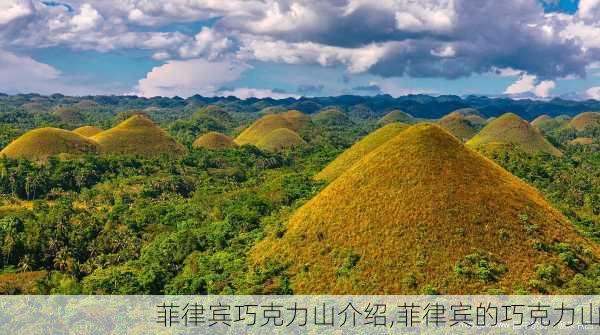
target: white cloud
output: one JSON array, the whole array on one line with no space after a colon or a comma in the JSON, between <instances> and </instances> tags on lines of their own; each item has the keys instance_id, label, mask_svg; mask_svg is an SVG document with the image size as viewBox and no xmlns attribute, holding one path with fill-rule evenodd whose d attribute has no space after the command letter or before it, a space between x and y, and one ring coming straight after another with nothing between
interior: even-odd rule
<instances>
[{"instance_id":1,"label":"white cloud","mask_svg":"<svg viewBox=\"0 0 600 335\"><path fill-rule=\"evenodd\" d=\"M185 44L179 48L179 55L184 58L200 57L200 55L209 59L213 59L221 55L231 47L232 41L226 37L223 36L214 30L208 27L203 27L190 43Z\"/></svg>"},{"instance_id":2,"label":"white cloud","mask_svg":"<svg viewBox=\"0 0 600 335\"><path fill-rule=\"evenodd\" d=\"M70 21L73 27L73 31L78 32L90 30L97 27L97 26L103 18L95 8L88 3L82 5L78 14L72 17L71 21Z\"/></svg>"},{"instance_id":3,"label":"white cloud","mask_svg":"<svg viewBox=\"0 0 600 335\"><path fill-rule=\"evenodd\" d=\"M519 78L516 82L507 87L504 93L510 95L518 95L526 93L533 93L535 96L543 98L549 97L551 90L555 88L556 85L554 81L549 80L545 80L538 83L537 76L531 75L524 73Z\"/></svg>"},{"instance_id":4,"label":"white cloud","mask_svg":"<svg viewBox=\"0 0 600 335\"><path fill-rule=\"evenodd\" d=\"M456 51L454 47L451 45L443 45L445 46L440 46L439 48L431 50L431 54L437 57L446 58L453 57L456 55Z\"/></svg>"},{"instance_id":5,"label":"white cloud","mask_svg":"<svg viewBox=\"0 0 600 335\"><path fill-rule=\"evenodd\" d=\"M585 19L593 19L600 15L600 0L580 0L577 14L581 17Z\"/></svg>"},{"instance_id":6,"label":"white cloud","mask_svg":"<svg viewBox=\"0 0 600 335\"><path fill-rule=\"evenodd\" d=\"M311 8L297 2L292 3L287 11L282 10L280 3L273 1L268 6L263 17L259 20L250 20L245 24L253 33L270 33L286 31L293 31L299 28L304 28L308 26L319 25L319 15Z\"/></svg>"},{"instance_id":7,"label":"white cloud","mask_svg":"<svg viewBox=\"0 0 600 335\"><path fill-rule=\"evenodd\" d=\"M592 87L586 90L585 92L585 96L591 99L593 99L600 100L600 86L595 86L597 87Z\"/></svg>"},{"instance_id":8,"label":"white cloud","mask_svg":"<svg viewBox=\"0 0 600 335\"><path fill-rule=\"evenodd\" d=\"M6 24L14 20L32 14L32 9L29 1L19 0L4 0L0 5L0 25Z\"/></svg>"},{"instance_id":9,"label":"white cloud","mask_svg":"<svg viewBox=\"0 0 600 335\"><path fill-rule=\"evenodd\" d=\"M152 59L160 61L169 59L171 56L168 52L164 51L159 51L161 52L157 52L152 55Z\"/></svg>"},{"instance_id":10,"label":"white cloud","mask_svg":"<svg viewBox=\"0 0 600 335\"><path fill-rule=\"evenodd\" d=\"M200 94L208 96L215 95L218 90L224 85L239 78L239 77L249 66L245 64L233 61L212 62L198 58L199 59L179 60L172 60L161 66L153 68L145 77L139 81L136 94L147 97L160 96L166 96L170 97L175 96L188 97L195 94Z\"/></svg>"},{"instance_id":11,"label":"white cloud","mask_svg":"<svg viewBox=\"0 0 600 335\"><path fill-rule=\"evenodd\" d=\"M263 61L282 62L292 64L312 63L327 66L342 64L346 66L349 72L354 73L360 73L368 70L386 56L390 49L391 45L385 44L372 44L358 48L350 48L336 47L310 42L288 43L283 41L262 39L246 38L243 42L241 58L252 58Z\"/></svg>"},{"instance_id":12,"label":"white cloud","mask_svg":"<svg viewBox=\"0 0 600 335\"><path fill-rule=\"evenodd\" d=\"M269 89L261 89L253 88L241 87L239 88L219 91L217 95L224 96L235 96L241 99L245 99L253 97L258 98L265 98L270 97L276 99L283 99L291 97L298 98L298 95L283 93L275 92Z\"/></svg>"}]
</instances>

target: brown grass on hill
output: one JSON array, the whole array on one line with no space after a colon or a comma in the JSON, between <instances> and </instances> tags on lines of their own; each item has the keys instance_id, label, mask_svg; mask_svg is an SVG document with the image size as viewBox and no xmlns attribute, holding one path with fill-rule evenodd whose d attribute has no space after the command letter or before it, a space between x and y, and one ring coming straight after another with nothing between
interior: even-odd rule
<instances>
[{"instance_id":1,"label":"brown grass on hill","mask_svg":"<svg viewBox=\"0 0 600 335\"><path fill-rule=\"evenodd\" d=\"M310 117L298 111L290 111L280 114L271 114L263 116L252 124L233 140L239 145L251 144L256 145L261 139L272 131L281 128L286 128L297 132L306 127L310 124Z\"/></svg>"},{"instance_id":2,"label":"brown grass on hill","mask_svg":"<svg viewBox=\"0 0 600 335\"><path fill-rule=\"evenodd\" d=\"M39 290L39 284L47 277L48 273L45 271L34 271L30 272L14 273L0 274L0 295L34 294L42 294Z\"/></svg>"},{"instance_id":3,"label":"brown grass on hill","mask_svg":"<svg viewBox=\"0 0 600 335\"><path fill-rule=\"evenodd\" d=\"M110 129L102 132L92 137L100 146L101 152L105 154L119 154L132 155L146 157L151 157L163 155L174 156L183 155L187 153L187 149L172 138L162 129L145 116L141 115L135 115Z\"/></svg>"},{"instance_id":4,"label":"brown grass on hill","mask_svg":"<svg viewBox=\"0 0 600 335\"><path fill-rule=\"evenodd\" d=\"M381 127L382 126L392 123L398 122L402 123L409 124L415 123L415 120L413 116L400 110L393 110L381 118L379 119L378 123Z\"/></svg>"},{"instance_id":5,"label":"brown grass on hill","mask_svg":"<svg viewBox=\"0 0 600 335\"><path fill-rule=\"evenodd\" d=\"M32 130L24 134L12 142L0 152L0 156L4 155L11 158L25 158L34 160L43 159L60 154L65 154L76 155L90 153L98 153L99 148L97 143L83 136L70 131L49 127Z\"/></svg>"},{"instance_id":6,"label":"brown grass on hill","mask_svg":"<svg viewBox=\"0 0 600 335\"><path fill-rule=\"evenodd\" d=\"M554 119L553 118L546 114L544 114L537 117L529 123L533 126L537 128L539 128L539 126L545 123L550 122Z\"/></svg>"},{"instance_id":7,"label":"brown grass on hill","mask_svg":"<svg viewBox=\"0 0 600 335\"><path fill-rule=\"evenodd\" d=\"M578 236L563 215L549 206L539 192L478 153L468 148L453 136L435 125L419 124L407 129L366 156L293 214L283 232L270 235L252 250L250 258L252 265L260 267L270 264L285 264L294 294L404 294L421 292L426 287L435 287L443 294L471 294L484 293L493 288L510 293L536 277L535 268L536 264L557 264L564 275L571 275L573 271L564 266L556 252L535 246L552 246L561 241L588 248L590 257L597 259L600 255L599 246ZM490 270L481 274L477 267Z\"/></svg>"},{"instance_id":8,"label":"brown grass on hill","mask_svg":"<svg viewBox=\"0 0 600 335\"><path fill-rule=\"evenodd\" d=\"M210 132L205 134L204 134L199 137L193 142L192 146L195 148L204 148L213 150L218 149L225 149L237 146L230 137L218 132Z\"/></svg>"},{"instance_id":9,"label":"brown grass on hill","mask_svg":"<svg viewBox=\"0 0 600 335\"><path fill-rule=\"evenodd\" d=\"M297 147L302 146L307 144L297 133L292 130L285 128L280 128L274 130L262 138L256 145L259 148L267 151L276 152Z\"/></svg>"},{"instance_id":10,"label":"brown grass on hill","mask_svg":"<svg viewBox=\"0 0 600 335\"><path fill-rule=\"evenodd\" d=\"M341 154L314 177L317 180L332 181L369 153L395 136L409 127L408 125L399 122L395 122L378 129L367 135Z\"/></svg>"},{"instance_id":11,"label":"brown grass on hill","mask_svg":"<svg viewBox=\"0 0 600 335\"><path fill-rule=\"evenodd\" d=\"M579 114L572 119L569 123L571 127L578 131L583 131L589 128L600 126L600 112L585 112Z\"/></svg>"},{"instance_id":12,"label":"brown grass on hill","mask_svg":"<svg viewBox=\"0 0 600 335\"><path fill-rule=\"evenodd\" d=\"M465 118L467 117L459 112L455 111L441 118L438 122L439 125L461 140L466 141L474 136L477 132L479 126L474 124L470 121Z\"/></svg>"},{"instance_id":13,"label":"brown grass on hill","mask_svg":"<svg viewBox=\"0 0 600 335\"><path fill-rule=\"evenodd\" d=\"M574 139L569 142L570 145L590 145L594 144L594 142L593 138L589 137L579 137Z\"/></svg>"},{"instance_id":14,"label":"brown grass on hill","mask_svg":"<svg viewBox=\"0 0 600 335\"><path fill-rule=\"evenodd\" d=\"M526 153L533 154L537 152L544 152L558 156L562 155L561 151L552 145L539 131L532 127L529 123L513 113L507 113L493 120L487 125L476 135L467 142L467 145L482 150L488 150L487 146L493 143L495 145L504 143L515 145Z\"/></svg>"},{"instance_id":15,"label":"brown grass on hill","mask_svg":"<svg viewBox=\"0 0 600 335\"><path fill-rule=\"evenodd\" d=\"M73 130L74 133L87 137L91 137L103 131L103 130L97 127L91 126L83 126Z\"/></svg>"}]
</instances>

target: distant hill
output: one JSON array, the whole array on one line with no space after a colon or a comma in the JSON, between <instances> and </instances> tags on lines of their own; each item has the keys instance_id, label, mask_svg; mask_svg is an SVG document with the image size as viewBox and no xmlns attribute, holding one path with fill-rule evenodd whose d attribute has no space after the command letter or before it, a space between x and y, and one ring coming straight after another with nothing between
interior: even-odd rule
<instances>
[{"instance_id":1,"label":"distant hill","mask_svg":"<svg viewBox=\"0 0 600 335\"><path fill-rule=\"evenodd\" d=\"M238 145L251 144L255 145L265 136L274 130L281 128L286 128L296 132L308 126L311 122L310 117L298 111L290 111L280 114L271 114L263 116L252 124L236 137L235 141Z\"/></svg>"},{"instance_id":2,"label":"distant hill","mask_svg":"<svg viewBox=\"0 0 600 335\"><path fill-rule=\"evenodd\" d=\"M230 148L236 146L233 140L229 137L221 133L215 132L211 132L204 134L199 137L193 142L192 146L196 148L217 149L223 149Z\"/></svg>"},{"instance_id":3,"label":"distant hill","mask_svg":"<svg viewBox=\"0 0 600 335\"><path fill-rule=\"evenodd\" d=\"M543 136L540 132L533 128L529 123L513 113L507 113L495 119L488 124L476 135L467 142L469 146L483 150L487 150L493 147L505 145L515 145L522 150L530 154L538 152L544 152L559 156L563 154L547 140Z\"/></svg>"},{"instance_id":4,"label":"distant hill","mask_svg":"<svg viewBox=\"0 0 600 335\"><path fill-rule=\"evenodd\" d=\"M600 126L600 112L584 112L576 116L569 122L569 126L573 128L578 131L583 131L589 128Z\"/></svg>"},{"instance_id":5,"label":"distant hill","mask_svg":"<svg viewBox=\"0 0 600 335\"><path fill-rule=\"evenodd\" d=\"M290 129L286 128L279 128L272 131L263 137L257 142L256 146L261 149L268 151L277 152L282 150L289 149L297 147L306 145L306 143L297 133Z\"/></svg>"},{"instance_id":6,"label":"distant hill","mask_svg":"<svg viewBox=\"0 0 600 335\"><path fill-rule=\"evenodd\" d=\"M438 123L441 127L445 129L461 140L466 141L473 137L478 131L482 126L479 122L476 124L468 120L466 116L458 111L454 111L440 119ZM481 120L485 123L485 120Z\"/></svg>"},{"instance_id":7,"label":"distant hill","mask_svg":"<svg viewBox=\"0 0 600 335\"><path fill-rule=\"evenodd\" d=\"M437 125L419 124L409 128L364 157L293 214L282 233L270 235L253 249L250 258L254 266L287 266L286 274L294 294L410 294L436 291L445 294L478 294L493 289L508 293L516 292L531 280L537 278L536 265L552 265L565 275L574 275L560 258L561 249L553 247L562 242L587 248L590 252L576 255L584 262L600 257L600 246L580 237L566 218L547 203L539 192L483 156L470 149ZM556 289L550 284L547 289L552 293ZM535 245L549 246L541 249Z\"/></svg>"},{"instance_id":8,"label":"distant hill","mask_svg":"<svg viewBox=\"0 0 600 335\"><path fill-rule=\"evenodd\" d=\"M103 131L103 130L97 127L91 126L83 126L73 130L74 133L87 137L91 137Z\"/></svg>"},{"instance_id":9,"label":"distant hill","mask_svg":"<svg viewBox=\"0 0 600 335\"><path fill-rule=\"evenodd\" d=\"M92 137L100 146L101 152L107 154L119 154L132 155L146 157L153 157L161 155L176 156L185 154L188 150L172 138L163 130L148 118L142 115L135 115L110 129L102 132Z\"/></svg>"},{"instance_id":10,"label":"distant hill","mask_svg":"<svg viewBox=\"0 0 600 335\"><path fill-rule=\"evenodd\" d=\"M333 161L329 164L320 172L315 177L316 180L332 181L369 153L377 148L409 127L408 125L397 122L395 123L391 123L370 133L341 154Z\"/></svg>"},{"instance_id":11,"label":"distant hill","mask_svg":"<svg viewBox=\"0 0 600 335\"><path fill-rule=\"evenodd\" d=\"M399 122L407 124L411 124L415 122L415 118L409 114L404 112L400 110L393 110L381 118L379 119L378 124L382 126L392 123L397 122Z\"/></svg>"},{"instance_id":12,"label":"distant hill","mask_svg":"<svg viewBox=\"0 0 600 335\"><path fill-rule=\"evenodd\" d=\"M90 153L96 154L99 149L97 143L85 137L70 131L56 128L40 128L28 132L16 139L0 152L0 156L4 155L11 158L25 158L33 160L44 159L50 156L61 154L69 154L74 155Z\"/></svg>"},{"instance_id":13,"label":"distant hill","mask_svg":"<svg viewBox=\"0 0 600 335\"><path fill-rule=\"evenodd\" d=\"M338 108L332 107L334 108L327 108L319 112L312 117L312 119L315 124L327 126L351 126L353 123L347 115L342 111Z\"/></svg>"}]
</instances>

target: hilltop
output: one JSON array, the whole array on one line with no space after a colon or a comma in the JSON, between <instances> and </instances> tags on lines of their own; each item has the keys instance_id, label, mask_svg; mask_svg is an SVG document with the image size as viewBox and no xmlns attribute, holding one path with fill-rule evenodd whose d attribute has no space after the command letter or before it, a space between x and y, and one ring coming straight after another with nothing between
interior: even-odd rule
<instances>
[{"instance_id":1,"label":"hilltop","mask_svg":"<svg viewBox=\"0 0 600 335\"><path fill-rule=\"evenodd\" d=\"M310 117L298 111L290 111L280 114L270 114L262 117L254 122L239 135L235 138L235 142L239 145L250 144L256 145L262 138L274 130L281 128L286 128L297 132L310 124Z\"/></svg>"},{"instance_id":2,"label":"hilltop","mask_svg":"<svg viewBox=\"0 0 600 335\"><path fill-rule=\"evenodd\" d=\"M60 154L69 154L74 155L90 153L97 153L99 149L97 143L85 137L70 131L48 127L32 130L24 134L12 142L0 152L0 156L4 155L11 158L25 158L35 160L47 158L47 157Z\"/></svg>"},{"instance_id":3,"label":"hilltop","mask_svg":"<svg viewBox=\"0 0 600 335\"><path fill-rule=\"evenodd\" d=\"M457 111L455 111L445 116L438 121L439 125L451 133L455 136L463 141L466 141L473 137L479 130L480 126L474 124L466 118L466 116Z\"/></svg>"},{"instance_id":4,"label":"hilltop","mask_svg":"<svg viewBox=\"0 0 600 335\"><path fill-rule=\"evenodd\" d=\"M569 122L569 126L573 128L578 131L583 131L589 128L595 127L600 125L600 112L584 112L576 116Z\"/></svg>"},{"instance_id":5,"label":"hilltop","mask_svg":"<svg viewBox=\"0 0 600 335\"><path fill-rule=\"evenodd\" d=\"M381 118L379 119L378 124L382 126L390 123L399 122L407 124L411 124L415 122L415 118L411 115L400 110L393 110Z\"/></svg>"},{"instance_id":6,"label":"hilltop","mask_svg":"<svg viewBox=\"0 0 600 335\"><path fill-rule=\"evenodd\" d=\"M558 156L563 154L547 140L542 136L540 132L533 128L529 123L513 113L507 113L495 119L488 124L476 135L467 142L467 145L482 150L488 150L492 147L507 145L514 145L525 152L531 154L538 152L544 152Z\"/></svg>"},{"instance_id":7,"label":"hilltop","mask_svg":"<svg viewBox=\"0 0 600 335\"><path fill-rule=\"evenodd\" d=\"M391 123L383 127L376 130L363 138L341 154L333 161L329 164L320 172L315 177L316 180L332 181L369 153L381 145L397 135L406 129L408 125L396 122L397 123Z\"/></svg>"},{"instance_id":8,"label":"hilltop","mask_svg":"<svg viewBox=\"0 0 600 335\"><path fill-rule=\"evenodd\" d=\"M285 128L280 128L272 131L261 139L256 145L257 147L267 151L275 152L296 147L306 145L306 143L297 133L292 130Z\"/></svg>"},{"instance_id":9,"label":"hilltop","mask_svg":"<svg viewBox=\"0 0 600 335\"><path fill-rule=\"evenodd\" d=\"M204 134L199 137L193 142L192 146L196 148L217 149L223 149L230 148L236 146L236 145L231 138L221 133L217 132L211 132Z\"/></svg>"},{"instance_id":10,"label":"hilltop","mask_svg":"<svg viewBox=\"0 0 600 335\"><path fill-rule=\"evenodd\" d=\"M589 256L596 260L600 254L598 246L578 236L563 215L549 206L539 192L478 153L468 148L452 135L435 125L419 124L409 128L364 157L293 214L281 233L271 235L256 246L251 253L251 263L258 266L280 264L288 266L286 271L293 294L409 294L435 291L445 294L465 294L486 293L489 288L509 293L516 291L538 276L535 266L556 266L559 273L567 276L574 274L558 256L565 244L578 245L589 250ZM592 260L577 255L583 263ZM554 286L548 285L547 289L552 292Z\"/></svg>"},{"instance_id":11,"label":"hilltop","mask_svg":"<svg viewBox=\"0 0 600 335\"><path fill-rule=\"evenodd\" d=\"M107 154L122 154L149 157L158 156L163 154L171 156L175 156L185 154L187 149L170 137L167 133L148 118L139 114L131 117L112 128L90 137L100 145L101 152Z\"/></svg>"},{"instance_id":12,"label":"hilltop","mask_svg":"<svg viewBox=\"0 0 600 335\"><path fill-rule=\"evenodd\" d=\"M83 126L73 130L74 133L87 137L91 137L97 134L102 132L103 130L97 127L91 126Z\"/></svg>"},{"instance_id":13,"label":"hilltop","mask_svg":"<svg viewBox=\"0 0 600 335\"><path fill-rule=\"evenodd\" d=\"M349 126L353 124L353 123L350 119L344 112L337 108L327 108L314 115L312 119L315 124L327 126Z\"/></svg>"}]
</instances>

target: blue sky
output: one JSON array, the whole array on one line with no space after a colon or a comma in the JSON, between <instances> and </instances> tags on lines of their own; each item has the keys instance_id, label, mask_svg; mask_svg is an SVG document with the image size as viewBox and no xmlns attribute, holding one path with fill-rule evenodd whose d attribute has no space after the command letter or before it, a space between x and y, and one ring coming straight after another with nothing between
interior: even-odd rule
<instances>
[{"instance_id":1,"label":"blue sky","mask_svg":"<svg viewBox=\"0 0 600 335\"><path fill-rule=\"evenodd\" d=\"M194 94L274 97L355 94L390 94L394 96L415 93L468 95L473 94L545 99L560 97L579 99L600 98L600 0L423 0L382 0L377 2L362 0L253 0L217 2L210 0L144 1L140 0L64 1L6 0L0 3L0 89L7 93L121 94L187 96Z\"/></svg>"}]
</instances>

